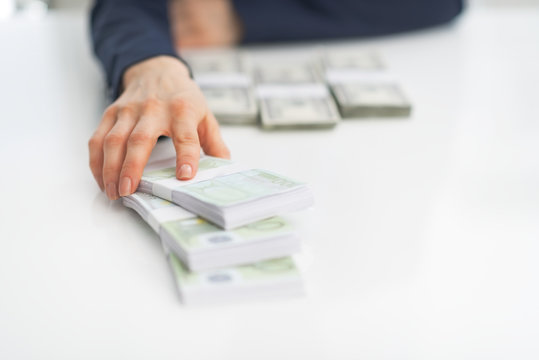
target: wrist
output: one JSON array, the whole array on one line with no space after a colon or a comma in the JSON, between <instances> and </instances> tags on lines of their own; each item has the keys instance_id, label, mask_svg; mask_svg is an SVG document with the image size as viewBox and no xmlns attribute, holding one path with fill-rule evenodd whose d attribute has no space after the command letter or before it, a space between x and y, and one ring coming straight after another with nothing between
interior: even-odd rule
<instances>
[{"instance_id":1,"label":"wrist","mask_svg":"<svg viewBox=\"0 0 539 360\"><path fill-rule=\"evenodd\" d=\"M124 90L128 85L130 83L151 71L169 71L174 73L179 76L190 78L190 71L186 64L177 58L166 55L160 55L142 61L130 66L125 70L122 81Z\"/></svg>"}]
</instances>

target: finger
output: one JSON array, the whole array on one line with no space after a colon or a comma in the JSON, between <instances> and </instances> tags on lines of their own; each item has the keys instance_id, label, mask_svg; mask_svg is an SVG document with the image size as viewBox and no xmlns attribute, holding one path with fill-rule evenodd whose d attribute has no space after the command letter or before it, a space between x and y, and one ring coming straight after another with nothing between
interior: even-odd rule
<instances>
[{"instance_id":1,"label":"finger","mask_svg":"<svg viewBox=\"0 0 539 360\"><path fill-rule=\"evenodd\" d=\"M203 149L205 154L217 157L230 159L230 151L226 145L223 140L220 132L218 123L214 115L210 111L205 119L199 126L199 131L200 143Z\"/></svg>"},{"instance_id":2,"label":"finger","mask_svg":"<svg viewBox=\"0 0 539 360\"><path fill-rule=\"evenodd\" d=\"M116 121L117 110L117 106L111 106L105 110L100 124L88 142L89 154L89 164L93 175L101 190L104 191L103 174L102 176L103 168L103 154L104 138L113 126Z\"/></svg>"},{"instance_id":3,"label":"finger","mask_svg":"<svg viewBox=\"0 0 539 360\"><path fill-rule=\"evenodd\" d=\"M137 189L145 166L157 141L158 137L162 134L157 124L162 123L161 119L155 119L160 115L154 111L143 115L131 133L127 141L127 149L120 175L119 187L118 191L120 196L126 196L131 194Z\"/></svg>"},{"instance_id":4,"label":"finger","mask_svg":"<svg viewBox=\"0 0 539 360\"><path fill-rule=\"evenodd\" d=\"M104 144L103 176L103 180L107 195L112 200L118 199L118 181L120 172L125 156L125 151L127 140L133 129L137 119L137 115L132 108L126 107L119 111L117 120L115 124L105 137Z\"/></svg>"},{"instance_id":5,"label":"finger","mask_svg":"<svg viewBox=\"0 0 539 360\"><path fill-rule=\"evenodd\" d=\"M192 111L175 107L172 112L172 138L176 152L176 177L181 180L188 180L195 176L198 169L198 163L200 155L200 144L197 129L198 120L196 114Z\"/></svg>"}]
</instances>

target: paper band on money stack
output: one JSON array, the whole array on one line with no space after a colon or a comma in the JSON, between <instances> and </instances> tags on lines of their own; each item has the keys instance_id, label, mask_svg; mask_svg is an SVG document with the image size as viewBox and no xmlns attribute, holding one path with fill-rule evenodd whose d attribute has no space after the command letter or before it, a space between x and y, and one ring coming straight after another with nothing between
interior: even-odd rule
<instances>
[{"instance_id":1,"label":"paper band on money stack","mask_svg":"<svg viewBox=\"0 0 539 360\"><path fill-rule=\"evenodd\" d=\"M220 268L195 271L188 269L187 264L204 267L210 263L213 265L229 263L232 259L226 254L220 253L229 259L222 261L216 258L201 258L195 261L195 257L188 257L193 253L192 249L205 251L212 241L204 242L203 237L211 234L206 223L192 214L169 202L146 194L136 193L123 199L124 205L135 210L151 227L156 233L160 234L162 245L173 274L182 302L187 305L203 304L298 296L303 294L303 283L299 272L292 257L281 257L240 265L224 265ZM166 234L167 224L175 224L177 231L168 238ZM187 252L187 262L180 260L181 256L177 255L178 246L184 249L185 243L189 243L184 251L180 252L184 257ZM251 242L248 231L239 242ZM215 237L220 233L223 241L227 232L216 230ZM220 248L220 242L216 241L216 248ZM186 228L182 223L191 222ZM228 233L233 237L239 234ZM171 251L171 245L176 249ZM182 231L180 236L178 229Z\"/></svg>"},{"instance_id":2,"label":"paper band on money stack","mask_svg":"<svg viewBox=\"0 0 539 360\"><path fill-rule=\"evenodd\" d=\"M272 61L265 63L256 64L253 69L253 76L256 86L256 94L259 101L260 113L262 126L267 129L281 128L328 127L334 126L340 121L340 116L334 101L316 67L311 62L301 63Z\"/></svg>"},{"instance_id":3,"label":"paper band on money stack","mask_svg":"<svg viewBox=\"0 0 539 360\"><path fill-rule=\"evenodd\" d=\"M182 56L188 63L192 70L194 79L200 87L205 97L209 108L220 123L233 124L256 124L258 116L258 110L253 91L251 76L245 71L245 55L231 50L212 50L182 51Z\"/></svg>"},{"instance_id":4,"label":"paper band on money stack","mask_svg":"<svg viewBox=\"0 0 539 360\"><path fill-rule=\"evenodd\" d=\"M300 251L300 241L294 232L294 228L290 221L281 217L274 217L266 219L229 231L223 230L180 207L168 201L149 194L138 192L123 198L124 205L135 210L160 236L162 241L182 262L191 271L202 271L221 267L241 265L291 255Z\"/></svg>"},{"instance_id":5,"label":"paper band on money stack","mask_svg":"<svg viewBox=\"0 0 539 360\"><path fill-rule=\"evenodd\" d=\"M175 203L224 229L232 229L289 212L304 209L313 204L313 196L310 190L305 184L265 170L257 169L249 169L231 161L203 155L200 160L197 174L194 179L187 181L176 180L176 161L175 157L149 163L146 167L137 191L151 194Z\"/></svg>"},{"instance_id":6,"label":"paper band on money stack","mask_svg":"<svg viewBox=\"0 0 539 360\"><path fill-rule=\"evenodd\" d=\"M336 99L343 118L384 117L405 117L410 115L411 105L403 93L395 78L390 75L376 54L349 50L345 51L335 51L327 50L323 57L323 65L325 69L325 76L330 88Z\"/></svg>"}]
</instances>

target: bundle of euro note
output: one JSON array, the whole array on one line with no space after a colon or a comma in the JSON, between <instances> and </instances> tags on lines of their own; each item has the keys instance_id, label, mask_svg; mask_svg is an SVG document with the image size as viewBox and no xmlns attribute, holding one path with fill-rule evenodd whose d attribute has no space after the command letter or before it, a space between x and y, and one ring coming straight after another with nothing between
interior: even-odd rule
<instances>
[{"instance_id":1,"label":"bundle of euro note","mask_svg":"<svg viewBox=\"0 0 539 360\"><path fill-rule=\"evenodd\" d=\"M254 66L253 71L254 80L256 85L256 92L259 102L262 126L267 129L280 128L323 127L331 127L336 125L340 119L339 113L332 97L322 79L318 70L314 64L309 62L300 63L271 61L267 63L260 63Z\"/></svg>"},{"instance_id":2,"label":"bundle of euro note","mask_svg":"<svg viewBox=\"0 0 539 360\"><path fill-rule=\"evenodd\" d=\"M385 68L380 59L375 53L368 53L349 50L347 51L327 51L323 59L323 65L327 82L338 103L343 118L378 117L401 117L410 116L411 106L396 81Z\"/></svg>"},{"instance_id":3,"label":"bundle of euro note","mask_svg":"<svg viewBox=\"0 0 539 360\"><path fill-rule=\"evenodd\" d=\"M174 148L170 139L157 142L137 192L123 198L124 205L134 210L159 236L183 303L188 304L202 304L297 296L303 293L302 279L292 256L300 251L300 240L296 233L296 217L282 216L281 212L306 207L312 203L312 194L305 185L275 174L258 170L262 175L250 177L253 170L228 160L204 156L199 160L199 169L195 178L189 181L176 180ZM240 222L245 224L224 229L213 224L214 219L209 222L206 212L213 205L220 209L224 203L230 204L233 211L238 199L246 207ZM189 197L177 197L175 193L198 194L191 187L201 190L204 195L185 202ZM221 220L223 225L230 224L226 205ZM196 215L184 208L184 204L199 210ZM239 182L229 176L242 178ZM243 190L246 196L238 196ZM173 200L181 205L173 203L168 200Z\"/></svg>"},{"instance_id":4,"label":"bundle of euro note","mask_svg":"<svg viewBox=\"0 0 539 360\"><path fill-rule=\"evenodd\" d=\"M245 265L223 268L200 272L190 272L179 259L164 246L168 261L173 273L182 303L189 305L212 304L227 302L237 302L299 296L303 294L303 285L301 277L293 259L289 257L278 258Z\"/></svg>"},{"instance_id":5,"label":"bundle of euro note","mask_svg":"<svg viewBox=\"0 0 539 360\"><path fill-rule=\"evenodd\" d=\"M124 205L135 210L160 236L162 241L182 262L191 271L202 271L222 267L253 263L259 261L291 255L299 251L300 247L299 239L294 232L294 227L289 220L282 217L274 217L255 222L233 230L228 231L221 229L177 205L153 195L138 192L123 198Z\"/></svg>"},{"instance_id":6,"label":"bundle of euro note","mask_svg":"<svg viewBox=\"0 0 539 360\"><path fill-rule=\"evenodd\" d=\"M245 70L245 57L242 53L222 49L220 50L210 50L186 51L181 53L192 69L194 79L200 87L205 97L209 108L216 117L220 123L233 124L253 124L257 122L258 112L250 77Z\"/></svg>"},{"instance_id":7,"label":"bundle of euro note","mask_svg":"<svg viewBox=\"0 0 539 360\"><path fill-rule=\"evenodd\" d=\"M190 305L296 296L303 294L303 286L301 277L292 257L282 255L295 252L300 244L291 231L291 225L283 218L273 218L253 224L252 228L241 228L236 231L229 232L218 229L180 207L160 198L141 193L136 193L122 199L124 205L135 210L156 233L160 234L161 242L182 301L185 305Z\"/></svg>"},{"instance_id":8,"label":"bundle of euro note","mask_svg":"<svg viewBox=\"0 0 539 360\"><path fill-rule=\"evenodd\" d=\"M206 156L202 156L199 162L198 174L190 181L181 181L176 178L176 158L172 157L149 163L146 167L139 185L138 191L154 195L175 203L224 229L232 229L288 212L303 209L312 205L313 199L311 191L305 184L266 170L246 168L232 161Z\"/></svg>"}]
</instances>

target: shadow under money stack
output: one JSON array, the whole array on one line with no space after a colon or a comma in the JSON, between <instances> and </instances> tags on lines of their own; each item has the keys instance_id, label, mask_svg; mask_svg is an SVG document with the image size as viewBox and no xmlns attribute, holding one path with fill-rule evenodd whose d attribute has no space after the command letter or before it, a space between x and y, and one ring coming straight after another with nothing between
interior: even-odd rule
<instances>
[{"instance_id":1,"label":"shadow under money stack","mask_svg":"<svg viewBox=\"0 0 539 360\"><path fill-rule=\"evenodd\" d=\"M190 181L178 181L175 175L175 158L165 159L148 164L137 193L123 199L125 206L132 208L159 234L178 287L182 301L187 304L208 303L299 295L302 291L302 280L291 255L300 252L300 243L291 220L279 214L308 207L313 203L312 194L304 184L264 170L246 168L227 160L205 156L200 159L198 175Z\"/></svg>"}]
</instances>

